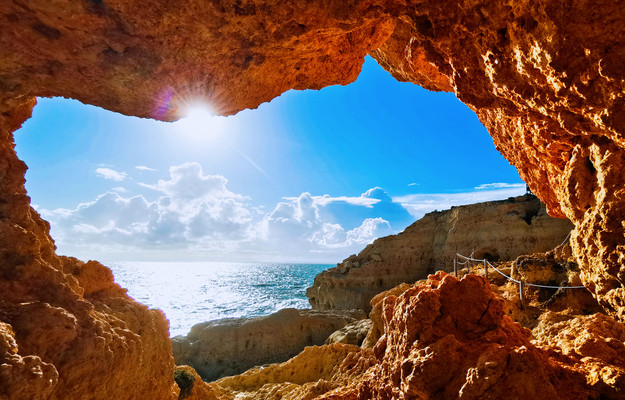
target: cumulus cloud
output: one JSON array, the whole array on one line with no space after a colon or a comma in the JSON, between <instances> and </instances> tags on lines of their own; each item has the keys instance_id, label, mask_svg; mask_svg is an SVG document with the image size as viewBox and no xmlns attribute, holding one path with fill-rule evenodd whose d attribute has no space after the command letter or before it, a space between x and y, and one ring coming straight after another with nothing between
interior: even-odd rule
<instances>
[{"instance_id":1,"label":"cumulus cloud","mask_svg":"<svg viewBox=\"0 0 625 400\"><path fill-rule=\"evenodd\" d=\"M177 201L185 203L190 201L195 202L223 198L241 199L244 197L233 193L226 188L228 180L224 177L219 175L204 175L200 163L193 162L171 167L169 170L170 178L166 180L159 180L156 185L141 184L142 186L159 191Z\"/></svg>"},{"instance_id":2,"label":"cumulus cloud","mask_svg":"<svg viewBox=\"0 0 625 400\"><path fill-rule=\"evenodd\" d=\"M96 174L100 177L111 180L116 181L123 181L127 176L127 174L123 172L119 172L111 168L105 167L101 167L96 169Z\"/></svg>"},{"instance_id":3,"label":"cumulus cloud","mask_svg":"<svg viewBox=\"0 0 625 400\"><path fill-rule=\"evenodd\" d=\"M228 180L224 176L205 174L199 163L187 163L169 168L169 176L154 183L141 185L154 191L156 198L150 200L143 195L127 197L121 188L101 195L92 201L80 204L73 209L41 210L42 215L51 221L53 234L62 253L87 257L113 256L118 259L139 258L176 259L191 257L209 259L245 258L251 261L270 260L295 260L308 261L322 258L329 261L339 261L349 254L357 252L378 237L397 232L386 216L377 212L389 205L399 206L380 188L372 188L360 196L348 197L314 196L306 192L296 197L285 198L268 211L247 204L249 198L228 189Z\"/></svg>"},{"instance_id":4,"label":"cumulus cloud","mask_svg":"<svg viewBox=\"0 0 625 400\"><path fill-rule=\"evenodd\" d=\"M354 209L360 208L368 209L371 202L353 201L347 202L337 197L323 196L313 196L309 193L302 193L298 198L286 198L281 202L269 213L265 215L259 227L258 243L254 244L265 251L302 253L335 255L334 260L339 260L352 253L357 252L377 238L383 236L398 232L391 228L390 223L381 217L360 219L357 225L351 226L349 219L343 218L336 222L337 216L328 212L327 208L338 203L343 203ZM364 194L359 198L367 198L371 195L383 196L377 188ZM380 202L380 198L376 200L374 204Z\"/></svg>"},{"instance_id":5,"label":"cumulus cloud","mask_svg":"<svg viewBox=\"0 0 625 400\"><path fill-rule=\"evenodd\" d=\"M167 248L180 250L203 242L212 243L217 247L220 241L229 240L246 240L250 233L251 214L240 200L244 197L235 194L226 189L227 180L221 176L204 175L200 165L195 162L171 168L169 180L160 180L157 184L150 187L161 193L155 201L149 201L142 195L127 198L116 192L109 192L99 196L93 201L80 204L73 209L42 210L42 214L52 222L53 233L60 247L70 246L70 250L78 250L99 249L103 251L120 252L133 250L148 251Z\"/></svg>"}]
</instances>

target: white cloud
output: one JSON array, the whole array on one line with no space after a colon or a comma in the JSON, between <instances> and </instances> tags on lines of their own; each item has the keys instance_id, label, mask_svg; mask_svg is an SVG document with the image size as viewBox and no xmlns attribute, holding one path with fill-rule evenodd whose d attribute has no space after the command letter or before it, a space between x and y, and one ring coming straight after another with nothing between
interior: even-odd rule
<instances>
[{"instance_id":1,"label":"white cloud","mask_svg":"<svg viewBox=\"0 0 625 400\"><path fill-rule=\"evenodd\" d=\"M376 204L381 200L377 199L369 198L362 196L364 195L351 197L349 196L331 196L326 194L322 196L311 196L315 203L320 206L326 206L332 203L344 203L359 206L371 207ZM283 197L284 200L292 201L297 199L297 197Z\"/></svg>"},{"instance_id":2,"label":"white cloud","mask_svg":"<svg viewBox=\"0 0 625 400\"><path fill-rule=\"evenodd\" d=\"M142 186L156 190L169 196L174 200L182 202L195 201L202 201L210 199L224 198L243 199L243 196L232 193L226 187L228 180L224 177L220 175L204 175L200 164L195 162L169 167L170 180L159 180L156 185L141 184Z\"/></svg>"},{"instance_id":3,"label":"white cloud","mask_svg":"<svg viewBox=\"0 0 625 400\"><path fill-rule=\"evenodd\" d=\"M157 171L157 169L156 169L141 165L137 166L135 166L135 169L142 171Z\"/></svg>"},{"instance_id":4,"label":"white cloud","mask_svg":"<svg viewBox=\"0 0 625 400\"><path fill-rule=\"evenodd\" d=\"M475 188L475 189L480 190L489 190L493 189L510 188L524 188L527 186L523 183L513 183L515 184L508 183L504 183L498 182L500 183L494 183L482 184L476 187Z\"/></svg>"},{"instance_id":5,"label":"white cloud","mask_svg":"<svg viewBox=\"0 0 625 400\"><path fill-rule=\"evenodd\" d=\"M128 190L126 188L122 187L113 187L115 188L111 188L111 192L112 191L119 193L128 193Z\"/></svg>"},{"instance_id":6,"label":"white cloud","mask_svg":"<svg viewBox=\"0 0 625 400\"><path fill-rule=\"evenodd\" d=\"M87 258L103 258L109 260L191 260L196 259L258 261L340 261L348 255L359 251L378 237L396 233L428 211L445 209L457 205L503 198L520 194L524 188L492 186L495 190L478 190L469 193L414 195L391 198L382 188L374 187L358 196L315 195L305 192L296 197L284 198L272 208L249 204L251 199L228 189L228 181L224 176L205 174L199 163L186 163L169 168L169 176L154 183L139 184L154 191L145 195L129 196L125 188L118 187L72 209L40 210L41 214L51 222L52 232L61 253ZM101 167L99 172L114 176L111 172L127 176L108 167Z\"/></svg>"},{"instance_id":7,"label":"white cloud","mask_svg":"<svg viewBox=\"0 0 625 400\"><path fill-rule=\"evenodd\" d=\"M404 208L409 211L414 218L419 219L429 212L436 210L442 211L455 206L471 204L482 202L505 199L511 197L519 196L525 193L525 184L491 190L483 190L471 192L457 193L421 194L413 194L394 197L394 201L401 203Z\"/></svg>"},{"instance_id":8,"label":"white cloud","mask_svg":"<svg viewBox=\"0 0 625 400\"><path fill-rule=\"evenodd\" d=\"M347 233L347 241L351 244L355 244L363 246L371 242L377 238L395 233L392 229L389 222L379 217L377 218L370 218L363 221L362 225L353 229Z\"/></svg>"},{"instance_id":9,"label":"white cloud","mask_svg":"<svg viewBox=\"0 0 625 400\"><path fill-rule=\"evenodd\" d=\"M219 176L204 175L199 164L184 164L170 169L170 179L160 181L151 187L163 194L154 201L149 201L144 196L125 197L113 191L99 196L93 201L80 204L74 209L41 210L42 214L51 221L53 233L61 250L71 254L97 251L107 253L146 252L168 250L180 251L193 246L209 244L214 248L218 248L221 242L228 240L245 241L251 233L251 214L240 201L244 197L230 192L225 186L228 180Z\"/></svg>"},{"instance_id":10,"label":"white cloud","mask_svg":"<svg viewBox=\"0 0 625 400\"><path fill-rule=\"evenodd\" d=\"M416 183L412 182L414 183L410 183L406 186L410 186L408 187L413 186L417 186L420 184Z\"/></svg>"},{"instance_id":11,"label":"white cloud","mask_svg":"<svg viewBox=\"0 0 625 400\"><path fill-rule=\"evenodd\" d=\"M101 167L96 169L96 174L100 177L111 180L118 181L122 181L126 178L127 174L123 172L119 172L111 168L105 167Z\"/></svg>"},{"instance_id":12,"label":"white cloud","mask_svg":"<svg viewBox=\"0 0 625 400\"><path fill-rule=\"evenodd\" d=\"M170 168L170 176L151 185L143 184L160 194L152 201L141 195L126 198L120 191L102 194L92 201L80 204L74 209L41 210L42 215L51 221L53 234L62 253L88 258L99 257L122 259L135 258L179 259L184 258L224 259L246 257L248 261L291 260L309 261L322 258L327 261L339 261L351 253L357 252L377 237L396 232L384 216L358 219L358 209L373 213L378 204L390 204L401 208L381 188L374 188L357 197L314 196L306 192L297 197L285 199L269 211L263 211L261 207L246 207L247 198L228 189L226 177L204 174L198 163L187 163ZM340 206L337 213L332 212L333 206ZM350 213L354 214L352 219L344 217Z\"/></svg>"}]
</instances>

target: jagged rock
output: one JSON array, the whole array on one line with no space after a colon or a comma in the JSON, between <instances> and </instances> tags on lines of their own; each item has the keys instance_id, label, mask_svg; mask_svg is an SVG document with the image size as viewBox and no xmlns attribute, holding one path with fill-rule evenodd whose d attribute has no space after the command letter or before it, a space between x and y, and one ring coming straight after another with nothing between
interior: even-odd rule
<instances>
[{"instance_id":1,"label":"jagged rock","mask_svg":"<svg viewBox=\"0 0 625 400\"><path fill-rule=\"evenodd\" d=\"M416 282L438 269L453 271L453 259L456 253L494 260L512 260L521 255L550 250L563 242L572 228L572 224L567 220L552 218L546 213L545 206L535 196L523 196L502 201L489 202L457 207L447 211L430 213L399 234L378 239L356 256L351 256L336 268L323 272L316 277L313 286L306 292L313 309L351 309L358 308L370 310L370 300L377 294L404 282ZM344 268L359 261L361 268Z\"/></svg>"},{"instance_id":2,"label":"jagged rock","mask_svg":"<svg viewBox=\"0 0 625 400\"><path fill-rule=\"evenodd\" d=\"M611 317L599 314L587 316L574 316L545 312L532 340L530 331L506 316L506 301L493 293L487 280L475 275L467 275L461 281L441 271L416 285L396 289L397 296L388 293L382 301L383 336L373 349L337 344L306 348L302 353L285 363L255 368L237 376L225 378L205 385L215 395L209 400L258 399L356 400L424 398L433 399L537 399L542 398L576 400L601 398L622 399L625 328Z\"/></svg>"},{"instance_id":3,"label":"jagged rock","mask_svg":"<svg viewBox=\"0 0 625 400\"><path fill-rule=\"evenodd\" d=\"M333 1L324 3L289 1L275 4L258 1L179 2L168 0L153 0L148 3L124 0L86 0L73 3L57 3L38 0L26 7L18 0L8 0L0 3L0 88L5 98L65 96L129 115L167 120L181 118L188 103L201 99L210 103L214 111L220 114L233 114L245 108L254 108L290 89L306 89L353 82L358 75L365 55L390 37L395 24L390 11L378 0Z\"/></svg>"},{"instance_id":4,"label":"jagged rock","mask_svg":"<svg viewBox=\"0 0 625 400\"><path fill-rule=\"evenodd\" d=\"M319 397L324 400L401 398L460 399L508 398L513 399L545 398L556 399L585 399L596 395L587 385L583 374L571 367L572 361L564 357L551 357L550 352L536 347L529 340L530 332L504 315L504 301L490 291L488 280L474 275L468 275L460 281L443 271L429 277L426 282L413 286L398 297L389 296L384 299L383 313L385 334L372 350L380 362L372 367L358 380Z\"/></svg>"},{"instance_id":5,"label":"jagged rock","mask_svg":"<svg viewBox=\"0 0 625 400\"><path fill-rule=\"evenodd\" d=\"M351 323L331 334L325 343L328 344L337 343L350 344L358 346L362 344L373 324L373 321L369 319L365 319Z\"/></svg>"},{"instance_id":6,"label":"jagged rock","mask_svg":"<svg viewBox=\"0 0 625 400\"><path fill-rule=\"evenodd\" d=\"M605 399L620 399L625 397L625 328L622 324L607 316L599 313L585 316L572 316L565 313L548 312L542 315L538 326L533 329L534 345L564 354L574 360L576 368L582 371L588 385Z\"/></svg>"},{"instance_id":7,"label":"jagged rock","mask_svg":"<svg viewBox=\"0 0 625 400\"><path fill-rule=\"evenodd\" d=\"M178 336L172 339L174 357L177 365L188 365L194 368L204 380L212 381L225 376L238 374L252 367L265 364L285 361L299 353L307 346L323 344L332 333L348 324L367 317L362 311L324 311L284 309L265 317L224 319L202 323L194 326L186 337Z\"/></svg>"},{"instance_id":8,"label":"jagged rock","mask_svg":"<svg viewBox=\"0 0 625 400\"><path fill-rule=\"evenodd\" d=\"M421 2L414 7L402 12L391 38L371 54L399 80L414 82L432 90L452 91L476 113L493 138L495 146L517 169L532 191L545 202L551 216L569 218L576 226L571 239L574 254L582 270L582 280L605 308L625 322L625 270L623 266L625 233L622 217L625 213L624 176L621 171L625 163L625 83L624 65L625 44L614 39L625 35L625 3L616 1L593 3L583 0L564 2L547 0L524 2L509 0L483 3L473 0Z\"/></svg>"},{"instance_id":9,"label":"jagged rock","mask_svg":"<svg viewBox=\"0 0 625 400\"><path fill-rule=\"evenodd\" d=\"M393 296L397 297L413 286L413 285L407 283L403 283L395 287L379 294L373 297L370 303L371 305L371 312L369 313L369 317L372 321L372 325L367 335L362 344L362 347L367 348L373 348L377 342L384 333L383 302L386 297Z\"/></svg>"}]
</instances>

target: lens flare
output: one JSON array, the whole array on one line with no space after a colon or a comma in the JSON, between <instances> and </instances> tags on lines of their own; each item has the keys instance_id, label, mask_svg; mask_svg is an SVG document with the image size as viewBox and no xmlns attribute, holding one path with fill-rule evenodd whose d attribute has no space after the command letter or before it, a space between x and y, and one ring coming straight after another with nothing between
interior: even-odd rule
<instances>
[{"instance_id":1,"label":"lens flare","mask_svg":"<svg viewBox=\"0 0 625 400\"><path fill-rule=\"evenodd\" d=\"M200 104L194 104L188 107L186 112L186 116L175 123L179 132L184 136L200 138L205 138L217 136L224 132L227 117L216 116L208 104L198 103Z\"/></svg>"}]
</instances>

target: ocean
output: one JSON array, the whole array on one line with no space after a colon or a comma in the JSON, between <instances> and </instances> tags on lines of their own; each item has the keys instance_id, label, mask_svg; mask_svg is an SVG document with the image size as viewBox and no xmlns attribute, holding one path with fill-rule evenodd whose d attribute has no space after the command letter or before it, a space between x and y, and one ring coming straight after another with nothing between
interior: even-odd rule
<instances>
[{"instance_id":1,"label":"ocean","mask_svg":"<svg viewBox=\"0 0 625 400\"><path fill-rule=\"evenodd\" d=\"M117 283L127 289L130 296L149 307L163 310L170 322L170 336L186 335L192 326L198 323L222 318L247 317L268 315L283 308L310 308L305 292L307 287L311 286L315 276L323 270L336 265L322 264L226 263L222 262L125 262L109 265L113 272Z\"/></svg>"}]
</instances>

